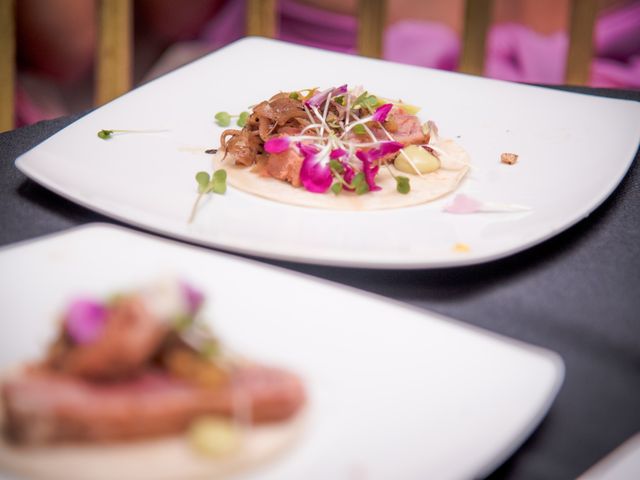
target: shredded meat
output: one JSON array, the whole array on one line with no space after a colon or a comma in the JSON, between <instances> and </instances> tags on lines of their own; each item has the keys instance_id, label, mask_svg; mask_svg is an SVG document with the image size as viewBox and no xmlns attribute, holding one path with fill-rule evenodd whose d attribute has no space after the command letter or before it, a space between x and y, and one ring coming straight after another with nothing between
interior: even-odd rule
<instances>
[{"instance_id":1,"label":"shredded meat","mask_svg":"<svg viewBox=\"0 0 640 480\"><path fill-rule=\"evenodd\" d=\"M299 176L303 158L293 149L275 155L264 152L263 146L270 138L283 135L292 136L299 135L303 129L311 124L313 115L300 99L290 97L290 93L282 92L254 106L245 126L240 130L225 130L221 137L221 148L232 162L238 165L253 167L252 171L263 176L268 176L291 183L295 187L301 184ZM394 140L406 145L429 143L429 134L424 132L418 118L414 115L407 114L400 108L393 108L384 125L386 132L375 122L369 122L368 126L377 140L382 141L390 140L387 131ZM332 98L326 112L326 125L339 132L344 126L348 111L346 106ZM346 135L346 140L358 142L371 142L371 137L367 134L357 134L353 130ZM397 154L393 153L381 159L381 163L393 160ZM304 132L310 135L320 134L312 129Z\"/></svg>"}]
</instances>

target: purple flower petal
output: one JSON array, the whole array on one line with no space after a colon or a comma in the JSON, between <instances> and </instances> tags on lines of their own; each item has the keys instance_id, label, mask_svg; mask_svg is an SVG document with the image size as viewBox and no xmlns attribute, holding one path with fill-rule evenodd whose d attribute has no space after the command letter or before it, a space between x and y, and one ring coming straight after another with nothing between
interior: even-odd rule
<instances>
[{"instance_id":1,"label":"purple flower petal","mask_svg":"<svg viewBox=\"0 0 640 480\"><path fill-rule=\"evenodd\" d=\"M329 158L333 160L344 157L346 154L347 156L347 151L341 148L338 148L331 150L329 157Z\"/></svg>"},{"instance_id":2,"label":"purple flower petal","mask_svg":"<svg viewBox=\"0 0 640 480\"><path fill-rule=\"evenodd\" d=\"M330 188L333 178L328 164L323 164L317 157L318 150L315 146L302 144L298 143L298 147L304 157L300 172L300 180L305 189L314 193L324 193Z\"/></svg>"},{"instance_id":3,"label":"purple flower petal","mask_svg":"<svg viewBox=\"0 0 640 480\"><path fill-rule=\"evenodd\" d=\"M204 301L204 296L202 292L196 289L192 286L186 282L180 281L180 286L187 303L188 313L190 315L196 314L202 305Z\"/></svg>"},{"instance_id":4,"label":"purple flower petal","mask_svg":"<svg viewBox=\"0 0 640 480\"><path fill-rule=\"evenodd\" d=\"M335 96L346 93L347 91L347 84L345 84L338 87L334 88L333 93L332 91L334 97Z\"/></svg>"},{"instance_id":5,"label":"purple flower petal","mask_svg":"<svg viewBox=\"0 0 640 480\"><path fill-rule=\"evenodd\" d=\"M305 105L309 107L318 107L322 105L328 97L330 93L334 95L342 94L347 92L347 84L334 88L329 88L312 96L310 99L305 102Z\"/></svg>"},{"instance_id":6,"label":"purple flower petal","mask_svg":"<svg viewBox=\"0 0 640 480\"><path fill-rule=\"evenodd\" d=\"M289 148L290 144L290 139L286 136L282 136L278 137L273 137L266 141L264 145L265 151L269 153L280 153L285 151Z\"/></svg>"},{"instance_id":7,"label":"purple flower petal","mask_svg":"<svg viewBox=\"0 0 640 480\"><path fill-rule=\"evenodd\" d=\"M373 120L381 123L385 121L390 111L393 106L391 103L386 103L388 104L384 104L377 108L372 117Z\"/></svg>"},{"instance_id":8,"label":"purple flower petal","mask_svg":"<svg viewBox=\"0 0 640 480\"><path fill-rule=\"evenodd\" d=\"M382 189L375 182L375 177L378 172L379 168L378 164L374 166L370 155L371 151L367 152L360 150L356 151L356 156L361 160L362 164L362 172L363 172L370 191L377 191Z\"/></svg>"},{"instance_id":9,"label":"purple flower petal","mask_svg":"<svg viewBox=\"0 0 640 480\"><path fill-rule=\"evenodd\" d=\"M372 149L368 151L368 157L371 161L375 161L386 156L390 154L395 153L404 147L402 143L394 141L390 141L381 143L379 147Z\"/></svg>"},{"instance_id":10,"label":"purple flower petal","mask_svg":"<svg viewBox=\"0 0 640 480\"><path fill-rule=\"evenodd\" d=\"M103 304L91 299L76 299L68 308L64 323L64 326L67 333L76 344L87 344L96 341L100 336L106 322L106 309Z\"/></svg>"}]
</instances>

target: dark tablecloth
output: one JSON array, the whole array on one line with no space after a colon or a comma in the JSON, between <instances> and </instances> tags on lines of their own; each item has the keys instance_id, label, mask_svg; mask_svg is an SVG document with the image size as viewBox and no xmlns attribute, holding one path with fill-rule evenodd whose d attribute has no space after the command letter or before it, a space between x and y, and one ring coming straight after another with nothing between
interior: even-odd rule
<instances>
[{"instance_id":1,"label":"dark tablecloth","mask_svg":"<svg viewBox=\"0 0 640 480\"><path fill-rule=\"evenodd\" d=\"M313 266L271 261L275 264L367 290L456 318L468 323L556 351L566 362L566 378L557 399L541 425L519 450L489 478L546 479L574 478L640 429L640 175L637 153L635 161L626 177L608 200L588 217L565 232L529 250L501 260L478 266L448 269L412 271L376 271ZM96 221L118 223L57 196L24 177L14 166L15 158L79 117L79 115L45 122L0 134L0 246ZM567 88L573 91L640 101L640 92Z\"/></svg>"}]
</instances>

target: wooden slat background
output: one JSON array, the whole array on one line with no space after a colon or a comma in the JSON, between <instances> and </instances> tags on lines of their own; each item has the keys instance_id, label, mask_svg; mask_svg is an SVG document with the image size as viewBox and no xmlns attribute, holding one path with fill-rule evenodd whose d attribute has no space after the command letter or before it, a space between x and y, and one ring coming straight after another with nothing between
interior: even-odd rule
<instances>
[{"instance_id":1,"label":"wooden slat background","mask_svg":"<svg viewBox=\"0 0 640 480\"><path fill-rule=\"evenodd\" d=\"M598 0L571 0L571 6L569 32L569 46L566 65L565 80L565 84L576 85L585 85L589 83L590 67L593 54L594 30L598 7Z\"/></svg>"},{"instance_id":2,"label":"wooden slat background","mask_svg":"<svg viewBox=\"0 0 640 480\"><path fill-rule=\"evenodd\" d=\"M132 4L131 0L100 0L98 18L98 49L96 61L96 82L95 101L96 105L101 105L127 92L132 87Z\"/></svg>"},{"instance_id":3,"label":"wooden slat background","mask_svg":"<svg viewBox=\"0 0 640 480\"><path fill-rule=\"evenodd\" d=\"M383 48L383 36L386 18L386 9L387 5L385 0L359 0L357 12L358 20L357 50L360 55L376 58L382 58Z\"/></svg>"},{"instance_id":4,"label":"wooden slat background","mask_svg":"<svg viewBox=\"0 0 640 480\"><path fill-rule=\"evenodd\" d=\"M489 27L491 23L493 6L493 0L466 0L465 8L462 47L461 55L459 65L459 71L465 73L477 75L482 75L484 70L486 47L486 40Z\"/></svg>"},{"instance_id":5,"label":"wooden slat background","mask_svg":"<svg viewBox=\"0 0 640 480\"><path fill-rule=\"evenodd\" d=\"M0 0L0 131L6 131L14 128L15 105L15 81L16 61L15 48L16 50L15 29L15 0Z\"/></svg>"},{"instance_id":6,"label":"wooden slat background","mask_svg":"<svg viewBox=\"0 0 640 480\"><path fill-rule=\"evenodd\" d=\"M247 0L246 29L246 34L251 35L275 38L278 27L278 16L276 0Z\"/></svg>"}]
</instances>

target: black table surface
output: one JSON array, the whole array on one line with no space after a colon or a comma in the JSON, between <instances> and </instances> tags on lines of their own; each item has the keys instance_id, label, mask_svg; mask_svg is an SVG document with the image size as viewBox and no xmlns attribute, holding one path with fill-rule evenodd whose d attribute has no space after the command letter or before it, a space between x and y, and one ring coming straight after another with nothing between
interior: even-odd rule
<instances>
[{"instance_id":1,"label":"black table surface","mask_svg":"<svg viewBox=\"0 0 640 480\"><path fill-rule=\"evenodd\" d=\"M458 319L464 322L556 351L562 356L566 367L565 381L546 418L516 453L488 478L547 479L575 478L640 429L640 174L637 154L629 172L613 194L588 217L566 231L539 245L508 258L472 267L412 271L348 269L270 261L266 262L360 288ZM80 117L76 115L48 121L0 134L0 246L33 238L90 222L119 223L65 200L28 179L14 167L14 159ZM640 92L564 87L568 91L640 101Z\"/></svg>"}]
</instances>

